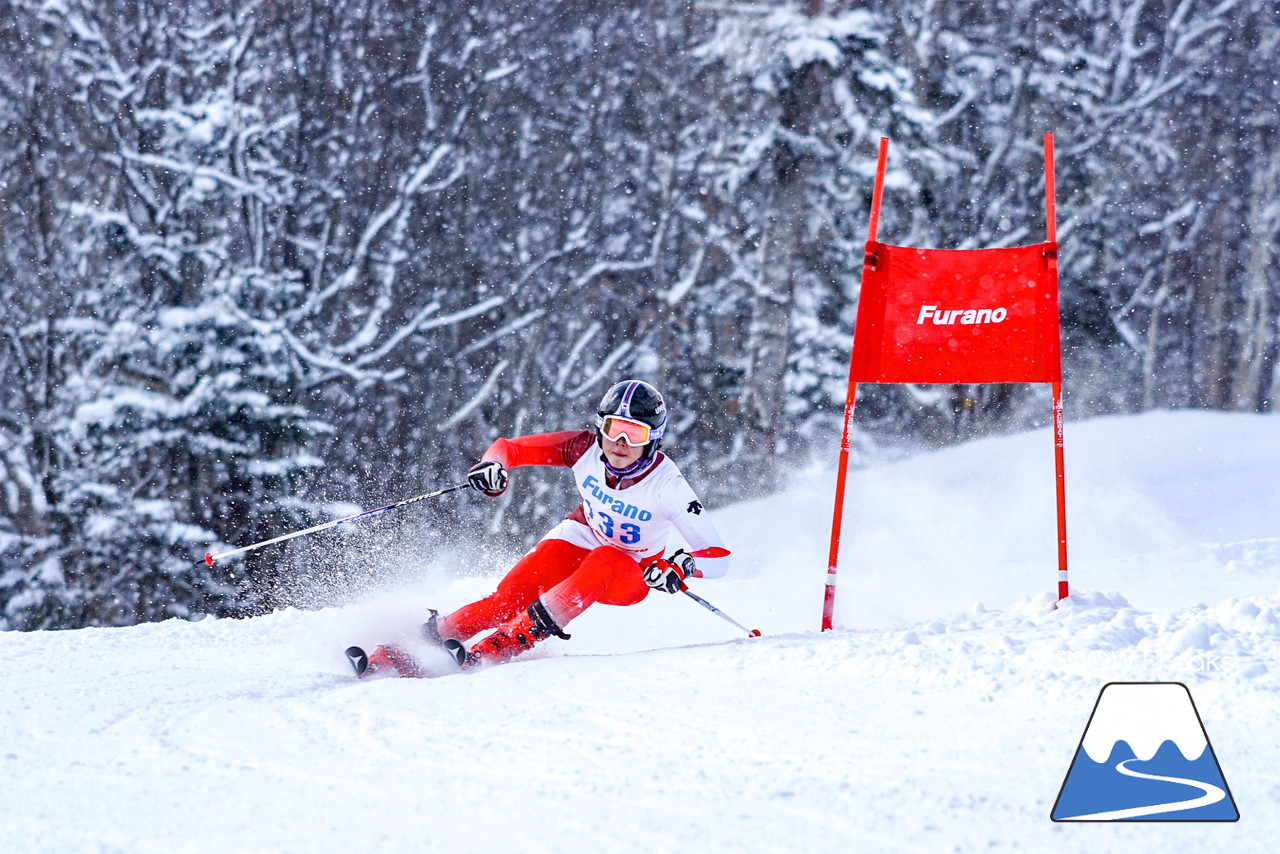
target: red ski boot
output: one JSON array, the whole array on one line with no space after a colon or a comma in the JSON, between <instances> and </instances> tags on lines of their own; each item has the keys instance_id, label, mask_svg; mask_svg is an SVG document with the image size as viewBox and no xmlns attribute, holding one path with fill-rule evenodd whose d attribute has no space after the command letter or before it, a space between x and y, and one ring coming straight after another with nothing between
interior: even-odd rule
<instances>
[{"instance_id":1,"label":"red ski boot","mask_svg":"<svg viewBox=\"0 0 1280 854\"><path fill-rule=\"evenodd\" d=\"M534 644L552 635L567 640L570 636L557 626L540 599L529 606L525 615L507 622L467 651L458 641L445 641L445 647L464 670L483 664L495 664L504 662L530 649Z\"/></svg>"}]
</instances>

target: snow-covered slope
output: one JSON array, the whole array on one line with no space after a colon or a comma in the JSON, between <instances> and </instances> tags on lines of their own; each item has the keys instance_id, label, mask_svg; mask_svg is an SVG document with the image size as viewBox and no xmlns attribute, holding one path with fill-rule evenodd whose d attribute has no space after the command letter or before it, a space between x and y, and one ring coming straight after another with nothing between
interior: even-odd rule
<instances>
[{"instance_id":1,"label":"snow-covered slope","mask_svg":"<svg viewBox=\"0 0 1280 854\"><path fill-rule=\"evenodd\" d=\"M340 650L412 631L427 604L446 609L487 591L493 579L447 580L438 567L401 590L318 612L289 611L251 620L209 620L57 633L0 634L0 774L6 782L0 815L3 851L491 851L640 852L1054 850L1273 850L1280 823L1280 423L1274 416L1156 413L1068 425L1066 452L1073 597L1056 610L1051 438L1046 431L981 441L854 474L846 520L837 631L818 635L832 489L829 472L806 472L784 494L715 511L717 523L736 552L735 578L700 583L696 591L765 637L749 640L684 597L652 597L633 609L597 606L572 625L573 641L551 641L519 663L466 676L359 683L350 678ZM1183 681L1189 686L1242 817L1236 824L1055 825L1048 817L1101 686L1119 680Z\"/></svg>"}]
</instances>

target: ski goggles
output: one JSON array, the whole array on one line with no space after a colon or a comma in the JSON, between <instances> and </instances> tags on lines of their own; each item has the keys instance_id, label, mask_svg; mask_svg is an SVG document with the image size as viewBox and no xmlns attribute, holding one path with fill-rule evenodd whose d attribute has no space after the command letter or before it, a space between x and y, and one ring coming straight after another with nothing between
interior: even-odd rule
<instances>
[{"instance_id":1,"label":"ski goggles","mask_svg":"<svg viewBox=\"0 0 1280 854\"><path fill-rule=\"evenodd\" d=\"M623 441L630 446L641 446L650 443L652 431L648 424L618 416L606 416L597 418L598 426L603 436L610 441L616 442Z\"/></svg>"}]
</instances>

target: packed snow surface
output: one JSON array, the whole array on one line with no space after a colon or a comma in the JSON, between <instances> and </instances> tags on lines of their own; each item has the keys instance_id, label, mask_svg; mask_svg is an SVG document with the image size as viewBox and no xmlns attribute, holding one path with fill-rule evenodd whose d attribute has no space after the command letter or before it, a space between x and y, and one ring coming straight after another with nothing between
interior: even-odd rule
<instances>
[{"instance_id":1,"label":"packed snow surface","mask_svg":"<svg viewBox=\"0 0 1280 854\"><path fill-rule=\"evenodd\" d=\"M713 510L736 559L731 578L697 583L696 591L763 637L750 639L686 597L655 594L634 608L594 607L571 626L572 641L553 640L509 666L435 679L355 681L341 650L411 633L429 606L447 609L489 592L495 579L455 577L440 567L424 567L409 583L341 606L240 620L172 621L123 629L0 634L1 849L8 852L490 852L1148 851L1160 849L1273 852L1280 829L1280 427L1276 417L1183 412L1068 423L1066 441L1072 596L1055 608L1057 574L1051 437L1047 431L979 441L852 473L835 632L818 633L834 482L831 471L808 471L777 496ZM1237 823L1054 824L1050 812L1102 686L1113 681L1175 681L1187 684L1242 818Z\"/></svg>"}]
</instances>

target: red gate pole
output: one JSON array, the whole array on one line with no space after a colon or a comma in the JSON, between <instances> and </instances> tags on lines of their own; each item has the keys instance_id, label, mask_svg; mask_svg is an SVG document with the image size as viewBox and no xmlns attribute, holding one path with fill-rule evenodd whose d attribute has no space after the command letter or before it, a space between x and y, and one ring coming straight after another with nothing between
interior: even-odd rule
<instances>
[{"instance_id":1,"label":"red gate pole","mask_svg":"<svg viewBox=\"0 0 1280 854\"><path fill-rule=\"evenodd\" d=\"M1054 382L1052 386L1053 400L1053 418L1057 504L1058 570L1058 600L1065 599L1069 594L1067 559L1065 483L1063 428L1062 382Z\"/></svg>"},{"instance_id":2,"label":"red gate pole","mask_svg":"<svg viewBox=\"0 0 1280 854\"><path fill-rule=\"evenodd\" d=\"M1056 495L1058 554L1058 600L1065 599L1069 594L1067 555L1064 445L1062 390L1060 359L1060 354L1057 359L1056 381L1052 383ZM1051 281L1057 298L1056 216L1055 207L1054 145L1052 133L1045 133L1044 140L1046 210L1046 238L1051 247L1048 260ZM1055 335L1061 336L1059 329L1055 328Z\"/></svg>"},{"instance_id":3,"label":"red gate pole","mask_svg":"<svg viewBox=\"0 0 1280 854\"><path fill-rule=\"evenodd\" d=\"M840 536L848 465L850 435L855 406L857 383L850 381L846 401L844 422L840 447L827 576L824 592L823 610L821 630L825 631L833 628L833 621Z\"/></svg>"},{"instance_id":4,"label":"red gate pole","mask_svg":"<svg viewBox=\"0 0 1280 854\"><path fill-rule=\"evenodd\" d=\"M857 383L854 376L854 348L851 347L850 371L840 446L828 565L824 595L821 631L833 628L833 619L840 538L849 454L850 435L854 416L857 388ZM877 234L889 140L881 137L869 222L864 265L864 278L866 264L874 264L873 260Z\"/></svg>"}]
</instances>

